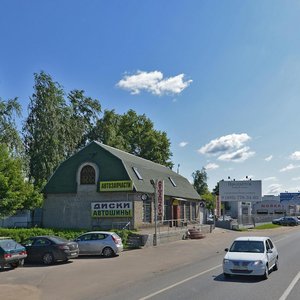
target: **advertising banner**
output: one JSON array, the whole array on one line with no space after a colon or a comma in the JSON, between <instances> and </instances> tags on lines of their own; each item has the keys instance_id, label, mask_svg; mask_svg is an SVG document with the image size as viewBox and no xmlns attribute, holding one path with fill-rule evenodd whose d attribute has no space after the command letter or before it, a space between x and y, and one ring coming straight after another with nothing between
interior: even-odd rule
<instances>
[{"instance_id":1,"label":"advertising banner","mask_svg":"<svg viewBox=\"0 0 300 300\"><path fill-rule=\"evenodd\" d=\"M157 216L162 219L163 219L164 213L164 181L162 180L157 180L156 184L156 188L157 204Z\"/></svg>"},{"instance_id":2,"label":"advertising banner","mask_svg":"<svg viewBox=\"0 0 300 300\"><path fill-rule=\"evenodd\" d=\"M127 217L132 217L133 214L132 203L127 201L125 202L95 202L91 203L91 211L92 217L102 218L105 217L110 217L110 218L114 217L118 218Z\"/></svg>"},{"instance_id":3,"label":"advertising banner","mask_svg":"<svg viewBox=\"0 0 300 300\"><path fill-rule=\"evenodd\" d=\"M125 180L123 181L100 181L100 192L104 192L119 191L132 191L133 189L133 182L130 180Z\"/></svg>"},{"instance_id":4,"label":"advertising banner","mask_svg":"<svg viewBox=\"0 0 300 300\"><path fill-rule=\"evenodd\" d=\"M255 201L253 202L261 201L262 193L262 185L261 180L245 180L243 181L220 181L219 184L219 193L221 200L221 202L228 201L235 201L248 202Z\"/></svg>"}]
</instances>

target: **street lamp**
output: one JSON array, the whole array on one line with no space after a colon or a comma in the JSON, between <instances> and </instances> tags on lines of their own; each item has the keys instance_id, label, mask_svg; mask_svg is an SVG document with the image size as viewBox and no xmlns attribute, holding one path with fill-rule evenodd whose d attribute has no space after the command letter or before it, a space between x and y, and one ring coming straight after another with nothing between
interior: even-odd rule
<instances>
[{"instance_id":1,"label":"street lamp","mask_svg":"<svg viewBox=\"0 0 300 300\"><path fill-rule=\"evenodd\" d=\"M157 246L157 192L156 194L157 181L155 181L152 179L151 178L150 182L152 185L154 189L154 214L155 230L154 238L153 242L154 246Z\"/></svg>"}]
</instances>

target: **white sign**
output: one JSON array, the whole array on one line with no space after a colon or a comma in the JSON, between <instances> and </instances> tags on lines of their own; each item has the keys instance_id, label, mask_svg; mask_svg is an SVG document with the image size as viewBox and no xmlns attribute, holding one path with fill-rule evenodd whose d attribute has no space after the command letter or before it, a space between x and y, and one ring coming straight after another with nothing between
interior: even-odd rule
<instances>
[{"instance_id":1,"label":"white sign","mask_svg":"<svg viewBox=\"0 0 300 300\"><path fill-rule=\"evenodd\" d=\"M156 184L156 188L157 204L157 216L163 219L164 211L164 181L162 180L157 180Z\"/></svg>"},{"instance_id":2,"label":"white sign","mask_svg":"<svg viewBox=\"0 0 300 300\"><path fill-rule=\"evenodd\" d=\"M262 193L262 185L261 180L245 180L243 181L220 181L219 184L219 195L221 199L221 202L228 201L236 201L247 202L254 201L252 202L261 201Z\"/></svg>"},{"instance_id":3,"label":"white sign","mask_svg":"<svg viewBox=\"0 0 300 300\"><path fill-rule=\"evenodd\" d=\"M91 211L92 217L102 218L105 217L132 217L133 211L132 206L132 202L95 202L91 203Z\"/></svg>"}]
</instances>

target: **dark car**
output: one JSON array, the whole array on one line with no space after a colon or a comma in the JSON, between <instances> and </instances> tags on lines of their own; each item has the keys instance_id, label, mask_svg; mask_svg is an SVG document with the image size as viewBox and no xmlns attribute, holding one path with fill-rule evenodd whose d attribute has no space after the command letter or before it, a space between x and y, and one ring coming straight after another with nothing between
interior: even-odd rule
<instances>
[{"instance_id":1,"label":"dark car","mask_svg":"<svg viewBox=\"0 0 300 300\"><path fill-rule=\"evenodd\" d=\"M0 268L4 269L6 267L4 266L9 266L13 268L15 268L19 266L23 266L24 262L24 260L27 256L25 247L24 247L18 243L14 240L8 237L0 237Z\"/></svg>"},{"instance_id":2,"label":"dark car","mask_svg":"<svg viewBox=\"0 0 300 300\"><path fill-rule=\"evenodd\" d=\"M273 219L272 223L275 224L280 225L295 226L299 224L299 222L297 218L290 216L285 216L277 219Z\"/></svg>"},{"instance_id":3,"label":"dark car","mask_svg":"<svg viewBox=\"0 0 300 300\"><path fill-rule=\"evenodd\" d=\"M26 262L41 262L46 265L52 264L58 261L63 261L65 262L72 258L76 258L79 254L79 250L77 242L72 242L57 236L37 236L29 238L21 243L26 247L27 255Z\"/></svg>"}]
</instances>

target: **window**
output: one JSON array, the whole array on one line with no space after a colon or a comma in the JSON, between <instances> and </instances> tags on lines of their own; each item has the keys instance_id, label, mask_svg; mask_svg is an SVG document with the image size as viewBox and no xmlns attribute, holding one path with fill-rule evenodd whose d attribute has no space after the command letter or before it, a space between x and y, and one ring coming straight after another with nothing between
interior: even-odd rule
<instances>
[{"instance_id":1,"label":"window","mask_svg":"<svg viewBox=\"0 0 300 300\"><path fill-rule=\"evenodd\" d=\"M185 204L186 216L186 220L188 220L189 222L190 218L190 204L188 203Z\"/></svg>"},{"instance_id":2,"label":"window","mask_svg":"<svg viewBox=\"0 0 300 300\"><path fill-rule=\"evenodd\" d=\"M173 179L170 177L168 177L173 186L176 187L177 186Z\"/></svg>"},{"instance_id":3,"label":"window","mask_svg":"<svg viewBox=\"0 0 300 300\"><path fill-rule=\"evenodd\" d=\"M196 203L192 202L191 211L191 216L192 220L196 220Z\"/></svg>"},{"instance_id":4,"label":"window","mask_svg":"<svg viewBox=\"0 0 300 300\"><path fill-rule=\"evenodd\" d=\"M139 180L143 180L142 176L141 175L137 169L136 167L132 167L133 170Z\"/></svg>"},{"instance_id":5,"label":"window","mask_svg":"<svg viewBox=\"0 0 300 300\"><path fill-rule=\"evenodd\" d=\"M83 167L80 174L80 184L95 184L95 170L92 166L88 165L87 165Z\"/></svg>"},{"instance_id":6,"label":"window","mask_svg":"<svg viewBox=\"0 0 300 300\"><path fill-rule=\"evenodd\" d=\"M151 223L151 201L144 201L143 204L143 222L146 223Z\"/></svg>"}]
</instances>

